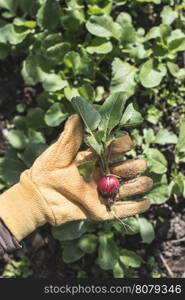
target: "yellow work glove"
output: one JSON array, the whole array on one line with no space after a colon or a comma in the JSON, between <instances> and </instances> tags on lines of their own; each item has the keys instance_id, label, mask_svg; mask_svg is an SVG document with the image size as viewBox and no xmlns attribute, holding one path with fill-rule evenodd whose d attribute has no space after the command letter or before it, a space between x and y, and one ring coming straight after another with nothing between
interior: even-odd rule
<instances>
[{"instance_id":1,"label":"yellow work glove","mask_svg":"<svg viewBox=\"0 0 185 300\"><path fill-rule=\"evenodd\" d=\"M107 210L104 200L99 194L97 190L97 182L101 176L98 168L95 170L93 178L90 182L85 182L82 176L80 176L77 166L80 163L93 158L96 154L89 149L85 151L78 152L83 140L84 131L82 121L78 115L72 115L66 123L64 130L56 142L38 157L31 168L23 172L20 177L20 182L15 185L5 192L0 197L0 218L15 237L19 241L40 226L48 222L54 226L59 225L68 221L85 219L98 220L105 220L112 219L115 217ZM120 188L119 193L116 197L119 199L126 197L146 193L152 186L152 179L143 176L127 182ZM113 206L115 214L120 218L125 218L143 212L149 208L150 204L146 198L139 201L116 202ZM143 160L130 160L112 167L111 172L128 179L135 177L146 169L146 162ZM130 150L132 146L131 140L128 136L124 136L114 141L112 149L112 157L118 156Z\"/></svg>"}]
</instances>

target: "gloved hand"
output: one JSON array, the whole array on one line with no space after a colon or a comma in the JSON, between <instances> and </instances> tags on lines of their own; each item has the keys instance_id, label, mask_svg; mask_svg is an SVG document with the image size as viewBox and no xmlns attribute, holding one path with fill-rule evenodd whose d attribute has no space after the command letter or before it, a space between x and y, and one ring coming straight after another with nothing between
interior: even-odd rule
<instances>
[{"instance_id":1,"label":"gloved hand","mask_svg":"<svg viewBox=\"0 0 185 300\"><path fill-rule=\"evenodd\" d=\"M93 158L95 155L94 151L88 150L77 153L82 142L84 133L82 121L78 115L72 115L65 124L64 130L56 142L53 144L37 158L32 167L21 174L20 181L0 196L0 217L11 232L16 238L19 241L40 226L48 222L55 226L59 225L68 221L85 219L98 220L114 219L114 215L107 211L104 200L99 194L97 190L97 182L101 176L98 169L95 170L93 178L90 182L85 182L82 176L80 176L77 166L80 163ZM115 214L120 218L125 218L143 212L148 209L150 205L149 200L145 199L138 201L119 201L113 206ZM117 200L126 197L146 193L152 186L152 180L147 177L139 177L134 180L129 181L121 187L117 196ZM112 167L111 172L128 179L133 178L146 170L146 162L143 160L129 160L121 164ZM132 143L128 136L123 136L114 141L112 148L112 156L115 157L122 154L131 149Z\"/></svg>"}]
</instances>

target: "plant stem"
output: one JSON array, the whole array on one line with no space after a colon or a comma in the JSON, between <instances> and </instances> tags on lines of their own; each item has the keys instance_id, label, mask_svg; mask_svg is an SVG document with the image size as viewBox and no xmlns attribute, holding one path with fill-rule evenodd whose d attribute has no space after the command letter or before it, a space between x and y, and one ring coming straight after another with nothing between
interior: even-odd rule
<instances>
[{"instance_id":1,"label":"plant stem","mask_svg":"<svg viewBox=\"0 0 185 300\"><path fill-rule=\"evenodd\" d=\"M111 144L109 146L107 158L108 164L109 166L110 158L112 153L112 149L113 145L111 141Z\"/></svg>"},{"instance_id":2,"label":"plant stem","mask_svg":"<svg viewBox=\"0 0 185 300\"><path fill-rule=\"evenodd\" d=\"M108 156L109 156L106 145L107 144L103 143L103 147L104 151L103 155L105 164L105 170L106 174L109 174L110 173L109 166Z\"/></svg>"},{"instance_id":3,"label":"plant stem","mask_svg":"<svg viewBox=\"0 0 185 300\"><path fill-rule=\"evenodd\" d=\"M109 164L110 158L112 151L112 142L107 148L106 143L103 143L103 152L100 156L100 159L103 171L104 174L108 174L112 173L110 171Z\"/></svg>"},{"instance_id":4,"label":"plant stem","mask_svg":"<svg viewBox=\"0 0 185 300\"><path fill-rule=\"evenodd\" d=\"M106 173L106 169L103 155L100 155L100 160L102 169L104 176Z\"/></svg>"}]
</instances>

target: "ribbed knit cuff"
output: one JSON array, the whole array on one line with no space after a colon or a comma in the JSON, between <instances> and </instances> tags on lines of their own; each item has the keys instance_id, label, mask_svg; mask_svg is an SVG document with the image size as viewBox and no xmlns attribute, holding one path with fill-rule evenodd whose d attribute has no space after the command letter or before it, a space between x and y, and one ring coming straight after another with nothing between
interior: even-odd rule
<instances>
[{"instance_id":1,"label":"ribbed knit cuff","mask_svg":"<svg viewBox=\"0 0 185 300\"><path fill-rule=\"evenodd\" d=\"M15 185L8 190L3 193L0 197L0 217L3 221L6 226L17 240L17 241L21 241L25 237L32 232L38 227L43 225L52 218L51 210L48 205L46 201L42 196L34 184L29 177L29 173L26 171L21 175L20 182Z\"/></svg>"}]
</instances>

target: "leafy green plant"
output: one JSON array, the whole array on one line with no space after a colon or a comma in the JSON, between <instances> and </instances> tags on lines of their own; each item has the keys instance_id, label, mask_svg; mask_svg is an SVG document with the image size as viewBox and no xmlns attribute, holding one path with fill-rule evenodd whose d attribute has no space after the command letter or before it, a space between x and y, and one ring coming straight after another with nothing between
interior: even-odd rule
<instances>
[{"instance_id":1,"label":"leafy green plant","mask_svg":"<svg viewBox=\"0 0 185 300\"><path fill-rule=\"evenodd\" d=\"M100 222L80 221L71 222L52 229L52 233L54 237L61 242L61 246L63 249L63 253L62 258L65 263L73 263L79 260L86 255L95 255L96 259L95 263L97 267L103 270L111 270L115 278L122 278L126 276L131 268L139 268L144 262L140 256L134 252L125 248L120 247L119 240L115 238L120 234L129 235L140 234L142 239L143 243L150 243L154 238L154 230L152 225L148 220L143 217L130 217L124 227L119 221L109 222Z\"/></svg>"},{"instance_id":2,"label":"leafy green plant","mask_svg":"<svg viewBox=\"0 0 185 300\"><path fill-rule=\"evenodd\" d=\"M27 257L23 257L22 259L18 261L14 260L11 260L10 263L7 264L2 274L3 278L18 278L22 277L23 278L27 278L31 276L33 272L32 271L30 262L28 258Z\"/></svg>"},{"instance_id":3,"label":"leafy green plant","mask_svg":"<svg viewBox=\"0 0 185 300\"><path fill-rule=\"evenodd\" d=\"M16 64L16 71L21 77L24 84L35 90L35 97L28 103L20 98L15 100L15 109L6 122L3 138L8 149L0 158L0 190L2 191L18 181L22 171L30 167L37 156L44 151L55 137L57 132L62 130L65 120L76 111L81 113L88 129L86 142L100 155L105 141L115 137L117 128L120 134L124 134L126 128L135 144L135 148L127 154L125 158L142 157L148 160L147 174L154 180L154 186L147 196L153 205L161 205L174 197L180 199L185 196L184 173L185 150L184 145L184 118L185 114L184 97L184 88L185 68L184 64L185 34L184 0L129 0L125 1L101 0L72 0L68 1L50 0L0 0L0 60L7 65L11 58ZM84 259L86 267L90 258L92 262L89 273L94 275L122 277L137 276L140 265L150 264L150 277L154 276L152 269L159 273L155 263L144 261L133 248L127 248L125 243L120 241L122 236L127 239L133 235L139 235L141 244L151 244L155 236L155 222L150 222L147 214L127 219L125 229L119 222L99 223L80 222L69 224L53 229L53 236L60 241L63 252L63 258L67 268L74 268L75 276L82 277L89 275L87 269L80 269L80 261ZM87 166L80 165L80 172L89 179L94 162L90 162ZM77 99L76 105L71 99Z\"/></svg>"},{"instance_id":4,"label":"leafy green plant","mask_svg":"<svg viewBox=\"0 0 185 300\"><path fill-rule=\"evenodd\" d=\"M121 129L129 127L133 127L139 124L143 121L141 114L134 108L133 104L128 105L125 111L125 108L127 97L124 92L118 92L112 94L107 98L105 99L103 104L98 110L90 103L85 100L81 97L73 97L71 101L73 106L76 111L81 117L84 123L87 134L85 138L86 144L95 150L95 151L99 157L104 174L110 173L109 168L109 157L111 149L111 144L121 131ZM84 175L85 180L91 178L91 174L94 169L95 161L90 161L79 166L81 175Z\"/></svg>"},{"instance_id":5,"label":"leafy green plant","mask_svg":"<svg viewBox=\"0 0 185 300\"><path fill-rule=\"evenodd\" d=\"M150 256L147 261L147 267L149 268L151 277L154 278L158 278L162 277L161 274L161 273L159 265L155 259L155 257L154 256Z\"/></svg>"}]
</instances>

